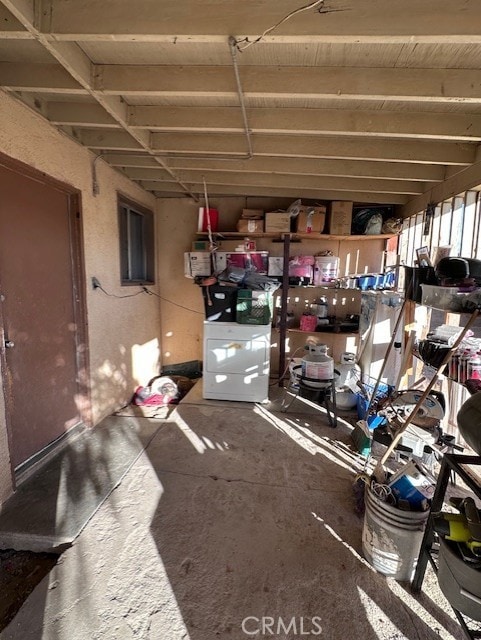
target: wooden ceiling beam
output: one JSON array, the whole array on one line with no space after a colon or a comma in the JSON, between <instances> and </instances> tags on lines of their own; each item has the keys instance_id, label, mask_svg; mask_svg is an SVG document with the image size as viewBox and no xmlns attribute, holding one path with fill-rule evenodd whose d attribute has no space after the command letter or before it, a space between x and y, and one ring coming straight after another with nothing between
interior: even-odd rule
<instances>
[{"instance_id":1,"label":"wooden ceiling beam","mask_svg":"<svg viewBox=\"0 0 481 640\"><path fill-rule=\"evenodd\" d=\"M177 0L164 0L160 3L154 3L150 0L136 0L133 12L131 0L104 0L98 3L87 0L75 0L75 12L71 3L63 0L50 0L42 17L41 30L46 33L78 39L81 35L111 40L117 36L134 38L138 41L143 36L164 35L193 37L208 34L218 36L248 34L251 40L298 7L289 0L265 0L260 11L258 0L209 0L192 0L181 2ZM478 37L481 20L481 9L478 2L464 2L461 10L456 10L451 0L405 0L401 3L391 3L388 12L382 0L362 0L345 6L327 5L319 11L314 9L300 13L278 27L272 35L276 37L307 36L332 38L331 34L351 38L389 38L400 37L412 43L414 37L466 38Z\"/></svg>"},{"instance_id":2,"label":"wooden ceiling beam","mask_svg":"<svg viewBox=\"0 0 481 640\"><path fill-rule=\"evenodd\" d=\"M210 199L219 196L259 197L263 196L270 197L288 197L296 200L301 196L306 199L319 200L349 200L354 202L388 204L396 204L403 205L408 201L409 196L398 194L382 194L367 192L320 190L313 190L303 189L301 194L298 188L286 187L251 187L248 192L245 188L231 185L212 185L208 191ZM163 197L163 193L177 191L182 192L174 183L165 183L163 190L158 183L152 183L152 189L148 189L146 183L139 182L142 187L152 191L157 197ZM194 187L192 191L202 198L203 194L203 185L199 183L197 191Z\"/></svg>"},{"instance_id":3,"label":"wooden ceiling beam","mask_svg":"<svg viewBox=\"0 0 481 640\"><path fill-rule=\"evenodd\" d=\"M87 91L60 64L50 64L34 63L36 64L22 63L0 62L0 86L17 91L26 91L47 92L51 91L85 95Z\"/></svg>"},{"instance_id":4,"label":"wooden ceiling beam","mask_svg":"<svg viewBox=\"0 0 481 640\"><path fill-rule=\"evenodd\" d=\"M249 125L252 133L262 134L339 135L343 136L397 138L481 142L481 116L460 114L438 113L434 118L432 113L425 113L322 109L270 108L247 109ZM169 132L218 133L243 133L242 115L238 108L193 107L163 107L141 106L128 108L128 125L134 129ZM100 105L69 102L50 102L47 106L47 116L53 124L87 127L120 126Z\"/></svg>"},{"instance_id":5,"label":"wooden ceiling beam","mask_svg":"<svg viewBox=\"0 0 481 640\"><path fill-rule=\"evenodd\" d=\"M385 140L374 138L360 140L356 139L316 136L285 136L253 135L254 156L302 157L307 158L339 158L349 160L364 160L398 162L408 162L424 164L468 165L475 160L475 145L448 142L392 140ZM217 135L213 134L174 134L152 133L152 147L155 152L169 154L184 153L188 156L229 155L235 158L235 154L241 155L246 153L245 139L242 135L230 134ZM96 134L92 133L93 140Z\"/></svg>"},{"instance_id":6,"label":"wooden ceiling beam","mask_svg":"<svg viewBox=\"0 0 481 640\"><path fill-rule=\"evenodd\" d=\"M404 218L425 210L428 204L432 202L439 203L460 193L481 186L481 161L479 161L451 176L441 183L430 188L425 194L409 199L409 201L403 209L402 214Z\"/></svg>"},{"instance_id":7,"label":"wooden ceiling beam","mask_svg":"<svg viewBox=\"0 0 481 640\"><path fill-rule=\"evenodd\" d=\"M384 111L284 108L252 108L246 110L250 128L253 133L262 133L299 134L306 135L329 134L365 137L377 136L381 137L465 141L481 141L481 116L470 114L417 112ZM134 106L129 108L129 122L132 127L146 128L155 131L180 131L203 132L210 131L224 133L243 132L242 114L238 108Z\"/></svg>"},{"instance_id":8,"label":"wooden ceiling beam","mask_svg":"<svg viewBox=\"0 0 481 640\"><path fill-rule=\"evenodd\" d=\"M409 101L434 103L453 102L481 103L481 84L478 70L456 69L384 68L352 67L302 67L302 74L299 67L245 66L240 69L243 90L246 97L286 97L290 96L362 100ZM93 70L94 88L100 92L113 95L206 96L216 95L225 97L237 95L234 74L231 68L224 66L132 65L94 65Z\"/></svg>"},{"instance_id":9,"label":"wooden ceiling beam","mask_svg":"<svg viewBox=\"0 0 481 640\"><path fill-rule=\"evenodd\" d=\"M240 173L236 174L217 172L212 172L206 178L207 185L235 185L244 187L250 191L251 187L270 187L274 188L287 187L297 188L299 192L309 189L346 191L371 192L386 194L395 194L418 195L423 193L426 189L424 184L419 182L377 180L354 177L344 178L275 174ZM156 182L163 182L171 179L162 171L143 169L126 169L125 173L132 179L146 184L148 189L152 190L152 184ZM183 182L193 186L203 184L203 176L201 172L189 171L177 172Z\"/></svg>"},{"instance_id":10,"label":"wooden ceiling beam","mask_svg":"<svg viewBox=\"0 0 481 640\"><path fill-rule=\"evenodd\" d=\"M44 32L44 39L53 42L104 43L122 43L185 44L227 45L227 37L223 34L192 34L176 35L172 33L130 33L125 29L120 33L112 33L101 31L97 33L78 32L72 30L66 33L56 32ZM362 45L390 45L439 44L440 36L432 35L427 33L414 36L410 34L400 35L386 34L375 35L359 34L345 35L333 34L269 35L262 39L262 43L272 45L347 45L351 44ZM477 33L460 33L443 36L443 44L450 45L471 45L481 44L481 35ZM247 38L251 41L256 39L257 35L251 34L236 35L239 40ZM11 38L10 31L0 31L0 40ZM13 32L26 39L33 38L26 32Z\"/></svg>"},{"instance_id":11,"label":"wooden ceiling beam","mask_svg":"<svg viewBox=\"0 0 481 640\"><path fill-rule=\"evenodd\" d=\"M406 180L425 182L441 182L444 178L446 169L442 166L423 164L358 161L354 160L290 158L274 157L254 157L249 160L203 160L187 158L168 158L168 164L173 169L198 170L208 174L213 171L234 172L281 173L321 176L347 177L351 176L377 179ZM156 164L151 158L144 156L112 153L106 156L106 160L113 166L139 168L156 168ZM456 166L452 168L459 171L460 167Z\"/></svg>"},{"instance_id":12,"label":"wooden ceiling beam","mask_svg":"<svg viewBox=\"0 0 481 640\"><path fill-rule=\"evenodd\" d=\"M120 128L120 124L99 104L90 104L71 102L48 102L46 106L46 116L52 124L61 125L67 125L90 128L91 127L105 127Z\"/></svg>"},{"instance_id":13,"label":"wooden ceiling beam","mask_svg":"<svg viewBox=\"0 0 481 640\"><path fill-rule=\"evenodd\" d=\"M142 151L142 145L125 131L113 131L106 129L101 131L92 129L88 130L81 129L76 132L75 138L80 142L93 150L103 150L132 151Z\"/></svg>"},{"instance_id":14,"label":"wooden ceiling beam","mask_svg":"<svg viewBox=\"0 0 481 640\"><path fill-rule=\"evenodd\" d=\"M127 120L127 106L120 96L107 96L99 94L92 85L93 74L91 61L83 51L76 43L64 42L52 42L45 38L39 26L40 21L50 12L41 10L44 8L41 3L35 0L0 0L1 5L5 7L19 22L46 50L73 79L80 87L93 97L122 128L124 136L130 138L126 145L116 148L125 149L140 147L150 153L150 134L145 131L130 130ZM166 168L161 158L155 160L168 171L174 180L179 181L172 170ZM179 182L179 186L185 191L186 195L191 195L186 187ZM71 6L68 12L72 13ZM59 65L50 65L54 68ZM78 16L75 11L74 16Z\"/></svg>"},{"instance_id":15,"label":"wooden ceiling beam","mask_svg":"<svg viewBox=\"0 0 481 640\"><path fill-rule=\"evenodd\" d=\"M265 157L255 157L250 160L205 160L201 161L184 158L169 159L169 165L174 168L183 169L197 169L206 172L222 170L235 172L242 171L249 171L263 173L287 173L307 175L344 177L355 176L367 178L384 179L409 180L425 182L438 182L442 180L446 169L441 166L404 163L375 162L354 160L295 158Z\"/></svg>"}]
</instances>

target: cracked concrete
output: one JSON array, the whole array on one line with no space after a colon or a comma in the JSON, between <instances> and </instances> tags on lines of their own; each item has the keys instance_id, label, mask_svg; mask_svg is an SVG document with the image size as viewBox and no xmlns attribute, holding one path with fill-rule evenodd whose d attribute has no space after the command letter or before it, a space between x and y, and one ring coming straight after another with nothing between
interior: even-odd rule
<instances>
[{"instance_id":1,"label":"cracked concrete","mask_svg":"<svg viewBox=\"0 0 481 640\"><path fill-rule=\"evenodd\" d=\"M421 595L414 597L407 587L376 573L361 556L362 520L354 512L352 485L356 472L362 468L362 459L350 449L350 427L341 422L336 431L328 427L326 417L296 403L287 414L278 413L276 403L267 406L200 401L197 393L191 394L163 421L154 438L48 576L37 587L7 629L0 636L2 640L238 640L267 637L285 640L300 638L411 640L451 640L464 637L431 573L427 576ZM296 622L288 632L262 633L261 618ZM321 635L308 634L314 617L320 617ZM253 628L259 626L259 633L246 633L241 626L247 617ZM137 418L141 429L145 418Z\"/></svg>"}]
</instances>

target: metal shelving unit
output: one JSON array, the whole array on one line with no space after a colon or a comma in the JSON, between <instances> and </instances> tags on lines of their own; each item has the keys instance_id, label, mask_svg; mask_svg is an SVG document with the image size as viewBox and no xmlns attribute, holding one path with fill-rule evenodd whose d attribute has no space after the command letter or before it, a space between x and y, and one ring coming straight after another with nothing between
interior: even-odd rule
<instances>
[{"instance_id":1,"label":"metal shelving unit","mask_svg":"<svg viewBox=\"0 0 481 640\"><path fill-rule=\"evenodd\" d=\"M388 240L397 234L361 235L337 235L314 233L276 232L266 232L248 233L233 231L216 231L211 234L215 239L224 240L243 238L248 237L252 239L261 238L268 239L272 242L282 243L283 249L284 268L282 278L282 286L280 292L280 307L279 340L279 358L278 369L280 374L285 371L286 359L286 340L289 332L297 332L293 329L288 329L286 325L289 287L288 267L291 243L303 241L314 242L332 242L347 243L376 240ZM196 232L197 236L203 238L208 237L208 232ZM358 335L357 333L347 332L341 332L335 335ZM283 381L280 377L279 386L283 387ZM311 286L310 289L317 288L322 290L323 286L315 287ZM335 332L326 332L327 335L331 335ZM307 334L298 330L297 333Z\"/></svg>"},{"instance_id":2,"label":"metal shelving unit","mask_svg":"<svg viewBox=\"0 0 481 640\"><path fill-rule=\"evenodd\" d=\"M442 510L449 480L452 473L457 474L477 497L481 500L481 476L473 471L470 466L481 466L481 457L455 454L445 454L443 457L434 495L432 500L431 513ZM434 549L436 536L433 526L432 517L430 516L425 530L417 563L415 574L411 585L412 591L416 593L421 591L422 586L428 562L430 563L436 574L438 570ZM471 620L454 607L452 608L467 638L474 639L481 638L481 622Z\"/></svg>"},{"instance_id":3,"label":"metal shelving unit","mask_svg":"<svg viewBox=\"0 0 481 640\"><path fill-rule=\"evenodd\" d=\"M391 234L369 235L337 235L313 233L269 232L257 232L251 233L227 231L217 231L212 233L213 236L227 239L230 238L244 238L247 236L250 238L264 238L277 239L281 241L288 236L292 240L309 240L320 241L324 240L351 241L359 241L368 239L372 240L379 239L388 239L394 236ZM208 232L196 232L197 237L208 237Z\"/></svg>"}]
</instances>

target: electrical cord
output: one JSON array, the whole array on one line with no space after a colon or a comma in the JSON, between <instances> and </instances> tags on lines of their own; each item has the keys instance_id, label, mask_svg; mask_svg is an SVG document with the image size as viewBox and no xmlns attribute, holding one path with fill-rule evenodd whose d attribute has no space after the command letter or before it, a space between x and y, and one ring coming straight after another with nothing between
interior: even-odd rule
<instances>
[{"instance_id":1,"label":"electrical cord","mask_svg":"<svg viewBox=\"0 0 481 640\"><path fill-rule=\"evenodd\" d=\"M298 347L288 359L287 365L286 366L281 376L278 376L274 382L270 383L269 387L270 386L274 386L280 382L278 381L284 380L285 377L292 361L297 353L298 352L302 350L303 352L304 348L305 347Z\"/></svg>"},{"instance_id":2,"label":"electrical cord","mask_svg":"<svg viewBox=\"0 0 481 640\"><path fill-rule=\"evenodd\" d=\"M118 295L111 293L107 292L100 284L96 284L96 289L100 289L106 296L110 297L119 298L119 299L124 298L128 298L135 297L145 292L144 291L143 289L133 294L122 295Z\"/></svg>"},{"instance_id":3,"label":"electrical cord","mask_svg":"<svg viewBox=\"0 0 481 640\"><path fill-rule=\"evenodd\" d=\"M148 295L155 296L164 301L180 308L200 315L204 315L204 312L202 312L186 307L166 298L165 298L154 292L148 289L144 285L143 289L143 292L147 293Z\"/></svg>"},{"instance_id":4,"label":"electrical cord","mask_svg":"<svg viewBox=\"0 0 481 640\"><path fill-rule=\"evenodd\" d=\"M291 12L285 16L278 22L274 25L265 30L260 36L253 41L249 42L247 38L236 42L237 49L241 52L245 50L252 45L257 43L274 30L286 21L295 15L308 9L313 8L324 3L324 0L316 0L306 5L301 7ZM247 43L243 46L238 46L245 41Z\"/></svg>"},{"instance_id":5,"label":"electrical cord","mask_svg":"<svg viewBox=\"0 0 481 640\"><path fill-rule=\"evenodd\" d=\"M387 503L392 505L396 504L395 496L393 495L391 487L385 484L379 483L372 480L371 487L371 491L381 500Z\"/></svg>"},{"instance_id":6,"label":"electrical cord","mask_svg":"<svg viewBox=\"0 0 481 640\"><path fill-rule=\"evenodd\" d=\"M107 291L100 284L96 278L95 289L98 289L107 296L119 299L135 297L144 293L145 293L151 296L155 296L164 301L190 312L199 314L204 316L204 313L184 306L170 300L169 300L150 290L145 286L141 286L141 290L133 294L121 295L114 294Z\"/></svg>"}]
</instances>

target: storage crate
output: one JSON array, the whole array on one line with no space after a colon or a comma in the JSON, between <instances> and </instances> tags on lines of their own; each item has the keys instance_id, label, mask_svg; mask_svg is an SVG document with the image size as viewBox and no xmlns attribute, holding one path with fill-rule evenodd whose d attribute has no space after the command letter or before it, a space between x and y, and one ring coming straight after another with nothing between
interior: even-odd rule
<instances>
[{"instance_id":1,"label":"storage crate","mask_svg":"<svg viewBox=\"0 0 481 640\"><path fill-rule=\"evenodd\" d=\"M265 325L270 324L272 317L273 300L270 293L262 291L255 291L244 289L238 291L236 311L236 322L243 324L248 324Z\"/></svg>"},{"instance_id":2,"label":"storage crate","mask_svg":"<svg viewBox=\"0 0 481 640\"><path fill-rule=\"evenodd\" d=\"M201 287L204 300L205 314L205 319L210 322L234 322L236 317L236 305L238 289L235 287L225 286L217 284Z\"/></svg>"},{"instance_id":3,"label":"storage crate","mask_svg":"<svg viewBox=\"0 0 481 640\"><path fill-rule=\"evenodd\" d=\"M458 287L445 287L426 284L421 284L422 294L422 305L448 311L459 312L463 310L464 295L459 293Z\"/></svg>"}]
</instances>

